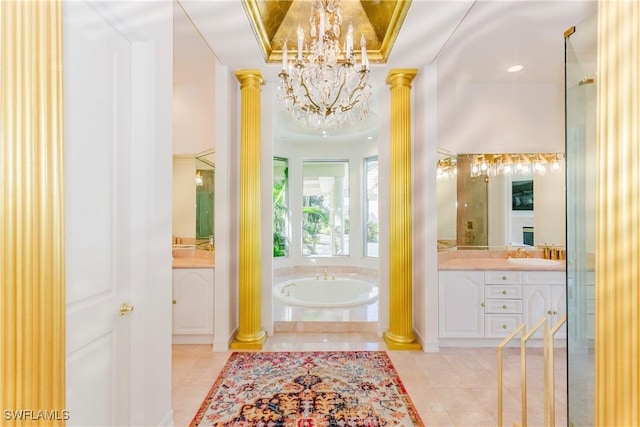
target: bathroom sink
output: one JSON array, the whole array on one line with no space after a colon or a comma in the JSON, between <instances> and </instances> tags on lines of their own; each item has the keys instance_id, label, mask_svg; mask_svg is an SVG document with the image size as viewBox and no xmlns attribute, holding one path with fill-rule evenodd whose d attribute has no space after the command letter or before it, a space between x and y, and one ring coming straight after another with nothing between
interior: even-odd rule
<instances>
[{"instance_id":1,"label":"bathroom sink","mask_svg":"<svg viewBox=\"0 0 640 427\"><path fill-rule=\"evenodd\" d=\"M508 258L508 262L521 265L542 266L560 266L563 261L540 258Z\"/></svg>"}]
</instances>

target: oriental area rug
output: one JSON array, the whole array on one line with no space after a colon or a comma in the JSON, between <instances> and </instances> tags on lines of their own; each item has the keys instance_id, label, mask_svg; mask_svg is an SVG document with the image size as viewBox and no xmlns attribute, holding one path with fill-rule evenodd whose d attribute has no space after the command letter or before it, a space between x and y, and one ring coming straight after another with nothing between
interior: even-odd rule
<instances>
[{"instance_id":1,"label":"oriental area rug","mask_svg":"<svg viewBox=\"0 0 640 427\"><path fill-rule=\"evenodd\" d=\"M390 426L424 426L386 352L380 351L340 351L336 352L233 352L192 421L191 426L277 427Z\"/></svg>"}]
</instances>

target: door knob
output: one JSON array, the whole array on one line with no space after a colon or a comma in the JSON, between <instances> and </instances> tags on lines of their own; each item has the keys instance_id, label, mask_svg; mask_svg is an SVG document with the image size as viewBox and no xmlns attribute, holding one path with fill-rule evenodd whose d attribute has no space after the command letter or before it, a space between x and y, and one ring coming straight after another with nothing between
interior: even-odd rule
<instances>
[{"instance_id":1,"label":"door knob","mask_svg":"<svg viewBox=\"0 0 640 427\"><path fill-rule=\"evenodd\" d=\"M124 315L129 314L134 310L134 306L130 305L126 303L122 303L122 304L119 311L121 316Z\"/></svg>"}]
</instances>

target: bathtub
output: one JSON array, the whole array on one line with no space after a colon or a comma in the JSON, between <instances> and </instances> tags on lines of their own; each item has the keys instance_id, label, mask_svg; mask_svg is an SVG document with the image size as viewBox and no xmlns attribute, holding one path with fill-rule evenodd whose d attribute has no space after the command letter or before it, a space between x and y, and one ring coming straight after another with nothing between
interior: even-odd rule
<instances>
[{"instance_id":1,"label":"bathtub","mask_svg":"<svg viewBox=\"0 0 640 427\"><path fill-rule=\"evenodd\" d=\"M274 299L285 304L310 307L343 307L367 304L374 301L378 298L378 288L376 284L356 279L304 279L290 280L277 284L273 289Z\"/></svg>"}]
</instances>

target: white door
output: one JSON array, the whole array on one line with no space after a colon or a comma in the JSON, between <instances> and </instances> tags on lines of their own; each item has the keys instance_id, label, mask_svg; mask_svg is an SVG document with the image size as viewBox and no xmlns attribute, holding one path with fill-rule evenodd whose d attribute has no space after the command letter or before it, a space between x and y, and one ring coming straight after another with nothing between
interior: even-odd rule
<instances>
[{"instance_id":1,"label":"white door","mask_svg":"<svg viewBox=\"0 0 640 427\"><path fill-rule=\"evenodd\" d=\"M130 161L131 47L129 42L98 13L84 2L63 2L65 120L65 211L67 330L66 381L67 410L71 413L68 425L88 426L93 425L129 425L130 379L129 371L131 318L136 312L121 316L120 308L123 303L129 303L131 268L129 264L131 239Z\"/></svg>"}]
</instances>

